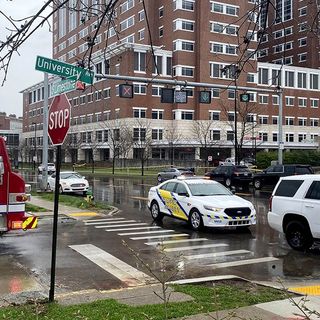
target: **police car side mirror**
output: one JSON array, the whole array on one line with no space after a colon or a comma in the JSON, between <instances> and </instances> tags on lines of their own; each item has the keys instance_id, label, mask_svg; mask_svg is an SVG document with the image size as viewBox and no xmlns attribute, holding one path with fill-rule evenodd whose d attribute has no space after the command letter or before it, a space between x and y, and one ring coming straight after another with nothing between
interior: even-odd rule
<instances>
[{"instance_id":1,"label":"police car side mirror","mask_svg":"<svg viewBox=\"0 0 320 320\"><path fill-rule=\"evenodd\" d=\"M182 192L177 194L180 196L190 197L188 196L190 195L186 192Z\"/></svg>"}]
</instances>

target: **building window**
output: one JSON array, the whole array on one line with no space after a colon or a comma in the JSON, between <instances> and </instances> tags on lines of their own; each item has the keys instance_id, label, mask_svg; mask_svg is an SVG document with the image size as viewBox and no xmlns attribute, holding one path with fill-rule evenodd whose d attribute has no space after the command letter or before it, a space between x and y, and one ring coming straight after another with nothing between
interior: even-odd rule
<instances>
[{"instance_id":1,"label":"building window","mask_svg":"<svg viewBox=\"0 0 320 320\"><path fill-rule=\"evenodd\" d=\"M306 126L307 124L307 118L298 118L298 126Z\"/></svg>"},{"instance_id":2,"label":"building window","mask_svg":"<svg viewBox=\"0 0 320 320\"><path fill-rule=\"evenodd\" d=\"M234 139L234 135L233 131L227 131L227 141L233 141Z\"/></svg>"},{"instance_id":3,"label":"building window","mask_svg":"<svg viewBox=\"0 0 320 320\"><path fill-rule=\"evenodd\" d=\"M160 86L152 86L152 96L161 96L161 91L162 87Z\"/></svg>"},{"instance_id":4,"label":"building window","mask_svg":"<svg viewBox=\"0 0 320 320\"><path fill-rule=\"evenodd\" d=\"M264 132L259 132L259 138L260 140L266 142L264 141L268 141L268 133Z\"/></svg>"},{"instance_id":5,"label":"building window","mask_svg":"<svg viewBox=\"0 0 320 320\"><path fill-rule=\"evenodd\" d=\"M235 118L234 112L228 112L228 121L233 122L234 122Z\"/></svg>"},{"instance_id":6,"label":"building window","mask_svg":"<svg viewBox=\"0 0 320 320\"><path fill-rule=\"evenodd\" d=\"M164 34L164 30L162 25L160 28L159 26L159 37L163 37Z\"/></svg>"},{"instance_id":7,"label":"building window","mask_svg":"<svg viewBox=\"0 0 320 320\"><path fill-rule=\"evenodd\" d=\"M220 130L210 130L210 140L214 140L219 141L221 139Z\"/></svg>"},{"instance_id":8,"label":"building window","mask_svg":"<svg viewBox=\"0 0 320 320\"><path fill-rule=\"evenodd\" d=\"M285 117L285 124L288 125L294 125L294 117Z\"/></svg>"},{"instance_id":9,"label":"building window","mask_svg":"<svg viewBox=\"0 0 320 320\"><path fill-rule=\"evenodd\" d=\"M301 107L307 107L307 98L303 98L299 97L298 100L298 106Z\"/></svg>"},{"instance_id":10,"label":"building window","mask_svg":"<svg viewBox=\"0 0 320 320\"><path fill-rule=\"evenodd\" d=\"M298 142L305 142L306 140L306 134L298 134Z\"/></svg>"},{"instance_id":11,"label":"building window","mask_svg":"<svg viewBox=\"0 0 320 320\"><path fill-rule=\"evenodd\" d=\"M232 89L228 89L228 99L235 99L235 90Z\"/></svg>"},{"instance_id":12,"label":"building window","mask_svg":"<svg viewBox=\"0 0 320 320\"><path fill-rule=\"evenodd\" d=\"M189 31L193 32L194 30L194 21L178 19L173 22L173 30L175 31L180 30Z\"/></svg>"},{"instance_id":13,"label":"building window","mask_svg":"<svg viewBox=\"0 0 320 320\"><path fill-rule=\"evenodd\" d=\"M137 94L141 94L145 95L146 93L146 85L144 84L133 84L134 88L134 93Z\"/></svg>"},{"instance_id":14,"label":"building window","mask_svg":"<svg viewBox=\"0 0 320 320\"><path fill-rule=\"evenodd\" d=\"M278 142L278 133L272 133L272 141L274 142Z\"/></svg>"},{"instance_id":15,"label":"building window","mask_svg":"<svg viewBox=\"0 0 320 320\"><path fill-rule=\"evenodd\" d=\"M278 116L272 116L272 123L273 125L277 125L278 123Z\"/></svg>"},{"instance_id":16,"label":"building window","mask_svg":"<svg viewBox=\"0 0 320 320\"><path fill-rule=\"evenodd\" d=\"M310 118L310 126L314 127L318 127L319 125L319 118Z\"/></svg>"},{"instance_id":17,"label":"building window","mask_svg":"<svg viewBox=\"0 0 320 320\"><path fill-rule=\"evenodd\" d=\"M275 105L279 105L279 96L277 95L273 95L272 98L272 104Z\"/></svg>"},{"instance_id":18,"label":"building window","mask_svg":"<svg viewBox=\"0 0 320 320\"><path fill-rule=\"evenodd\" d=\"M262 104L268 104L268 100L269 96L267 95L259 95L259 103Z\"/></svg>"},{"instance_id":19,"label":"building window","mask_svg":"<svg viewBox=\"0 0 320 320\"><path fill-rule=\"evenodd\" d=\"M268 116L259 116L259 124L268 124Z\"/></svg>"},{"instance_id":20,"label":"building window","mask_svg":"<svg viewBox=\"0 0 320 320\"><path fill-rule=\"evenodd\" d=\"M306 6L298 9L299 14L300 18L302 16L306 16L307 14L307 7Z\"/></svg>"},{"instance_id":21,"label":"building window","mask_svg":"<svg viewBox=\"0 0 320 320\"><path fill-rule=\"evenodd\" d=\"M310 89L318 90L319 88L319 75L317 74L310 74Z\"/></svg>"},{"instance_id":22,"label":"building window","mask_svg":"<svg viewBox=\"0 0 320 320\"><path fill-rule=\"evenodd\" d=\"M133 109L133 117L136 118L146 118L146 109L135 108L137 109Z\"/></svg>"},{"instance_id":23,"label":"building window","mask_svg":"<svg viewBox=\"0 0 320 320\"><path fill-rule=\"evenodd\" d=\"M145 13L143 9L142 12L141 10L138 14L138 17L140 22L144 20L145 18Z\"/></svg>"},{"instance_id":24,"label":"building window","mask_svg":"<svg viewBox=\"0 0 320 320\"><path fill-rule=\"evenodd\" d=\"M146 128L133 128L133 140L136 141L145 141L146 139Z\"/></svg>"},{"instance_id":25,"label":"building window","mask_svg":"<svg viewBox=\"0 0 320 320\"><path fill-rule=\"evenodd\" d=\"M311 108L318 108L319 106L319 99L316 99L310 98L310 102Z\"/></svg>"},{"instance_id":26,"label":"building window","mask_svg":"<svg viewBox=\"0 0 320 320\"><path fill-rule=\"evenodd\" d=\"M152 140L162 140L163 138L163 129L152 129Z\"/></svg>"},{"instance_id":27,"label":"building window","mask_svg":"<svg viewBox=\"0 0 320 320\"><path fill-rule=\"evenodd\" d=\"M134 16L132 16L128 18L120 23L120 31L123 31L129 28L134 25Z\"/></svg>"},{"instance_id":28,"label":"building window","mask_svg":"<svg viewBox=\"0 0 320 320\"><path fill-rule=\"evenodd\" d=\"M184 120L193 120L193 112L186 111L182 111L181 114L181 119Z\"/></svg>"},{"instance_id":29,"label":"building window","mask_svg":"<svg viewBox=\"0 0 320 320\"><path fill-rule=\"evenodd\" d=\"M210 120L219 121L220 119L220 112L213 111L209 113L209 116Z\"/></svg>"},{"instance_id":30,"label":"building window","mask_svg":"<svg viewBox=\"0 0 320 320\"><path fill-rule=\"evenodd\" d=\"M164 15L164 7L163 6L159 8L159 18L162 18Z\"/></svg>"},{"instance_id":31,"label":"building window","mask_svg":"<svg viewBox=\"0 0 320 320\"><path fill-rule=\"evenodd\" d=\"M294 134L292 133L287 133L285 134L286 142L294 142Z\"/></svg>"},{"instance_id":32,"label":"building window","mask_svg":"<svg viewBox=\"0 0 320 320\"><path fill-rule=\"evenodd\" d=\"M299 46L300 47L302 47L307 45L307 38L301 38L298 40Z\"/></svg>"},{"instance_id":33,"label":"building window","mask_svg":"<svg viewBox=\"0 0 320 320\"><path fill-rule=\"evenodd\" d=\"M144 52L134 52L134 71L141 72L145 72L146 70L146 53Z\"/></svg>"},{"instance_id":34,"label":"building window","mask_svg":"<svg viewBox=\"0 0 320 320\"><path fill-rule=\"evenodd\" d=\"M305 73L298 72L298 88L305 88L306 90L307 86L307 74Z\"/></svg>"},{"instance_id":35,"label":"building window","mask_svg":"<svg viewBox=\"0 0 320 320\"><path fill-rule=\"evenodd\" d=\"M300 53L302 54L298 54L299 62L303 62L307 61L307 53Z\"/></svg>"},{"instance_id":36,"label":"building window","mask_svg":"<svg viewBox=\"0 0 320 320\"><path fill-rule=\"evenodd\" d=\"M294 72L292 71L285 71L285 86L290 87L294 87Z\"/></svg>"},{"instance_id":37,"label":"building window","mask_svg":"<svg viewBox=\"0 0 320 320\"><path fill-rule=\"evenodd\" d=\"M152 119L163 119L163 110L152 110Z\"/></svg>"},{"instance_id":38,"label":"building window","mask_svg":"<svg viewBox=\"0 0 320 320\"><path fill-rule=\"evenodd\" d=\"M285 98L286 106L294 106L294 97L286 96Z\"/></svg>"}]
</instances>

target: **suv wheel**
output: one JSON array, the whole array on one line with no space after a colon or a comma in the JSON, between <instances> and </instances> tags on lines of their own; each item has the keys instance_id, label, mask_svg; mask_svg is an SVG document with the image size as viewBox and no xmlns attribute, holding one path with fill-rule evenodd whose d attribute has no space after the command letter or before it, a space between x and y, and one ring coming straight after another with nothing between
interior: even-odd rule
<instances>
[{"instance_id":1,"label":"suv wheel","mask_svg":"<svg viewBox=\"0 0 320 320\"><path fill-rule=\"evenodd\" d=\"M232 185L231 180L230 178L227 178L226 177L225 182L226 187L231 187L231 183Z\"/></svg>"},{"instance_id":2,"label":"suv wheel","mask_svg":"<svg viewBox=\"0 0 320 320\"><path fill-rule=\"evenodd\" d=\"M151 204L151 209L150 207L151 213L152 218L156 221L160 221L162 220L164 216L163 213L160 212L160 209L158 203L155 201L154 200Z\"/></svg>"},{"instance_id":3,"label":"suv wheel","mask_svg":"<svg viewBox=\"0 0 320 320\"><path fill-rule=\"evenodd\" d=\"M262 183L260 179L255 179L253 183L254 184L254 188L260 190L262 187Z\"/></svg>"},{"instance_id":4,"label":"suv wheel","mask_svg":"<svg viewBox=\"0 0 320 320\"><path fill-rule=\"evenodd\" d=\"M201 230L203 226L203 223L202 218L198 210L194 209L190 212L189 218L189 222L192 229L196 231Z\"/></svg>"},{"instance_id":5,"label":"suv wheel","mask_svg":"<svg viewBox=\"0 0 320 320\"><path fill-rule=\"evenodd\" d=\"M314 241L307 225L305 225L307 224L300 221L290 221L286 227L285 233L287 241L290 247L296 250L300 251L304 251L308 249L312 246L313 242Z\"/></svg>"}]
</instances>

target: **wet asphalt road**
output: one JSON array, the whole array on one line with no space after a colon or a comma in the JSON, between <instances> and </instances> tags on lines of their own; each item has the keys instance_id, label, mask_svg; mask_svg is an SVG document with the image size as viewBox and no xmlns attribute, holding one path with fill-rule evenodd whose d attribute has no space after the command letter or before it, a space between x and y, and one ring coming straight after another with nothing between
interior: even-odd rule
<instances>
[{"instance_id":1,"label":"wet asphalt road","mask_svg":"<svg viewBox=\"0 0 320 320\"><path fill-rule=\"evenodd\" d=\"M160 227L166 230L173 230L177 233L188 233L191 239L206 238L212 243L223 244L227 246L215 249L220 254L215 257L186 260L180 253L172 252L167 254L170 266L178 266L178 271L174 279L181 279L220 275L234 275L258 281L275 281L279 278L286 283L316 282L320 275L318 264L320 252L318 247L306 253L295 252L288 247L284 238L269 228L267 224L268 192L256 192L252 194L242 194L240 189L240 195L253 202L257 211L257 225L246 232L207 229L200 232L194 232L182 221L165 218ZM132 240L130 236L121 236L114 232L108 232L103 229L98 229L91 225L86 225L83 221L63 217L59 219L56 276L56 293L92 289L105 290L125 287L129 285L124 279L120 280L68 246L89 244L97 247L143 272L150 274L143 264L136 259L132 251L139 254L140 259L149 265L155 272L159 271L159 261L161 254L156 246L150 246L145 243L155 240ZM52 217L45 217L40 220L38 229L26 232L14 232L6 235L0 239L0 295L24 291L48 290L50 281ZM152 220L145 199L154 181L149 179L103 178L88 178L92 186L96 200L107 202L119 208L120 212L115 216L142 223L147 223L147 226L157 226ZM278 260L251 264L221 267L217 268L207 265L214 264L229 263L258 258L274 257ZM225 251L243 250L239 254L233 255L224 254ZM196 254L208 253L211 249L197 249ZM35 182L37 178L29 176L26 181ZM178 246L174 244L170 247Z\"/></svg>"}]
</instances>

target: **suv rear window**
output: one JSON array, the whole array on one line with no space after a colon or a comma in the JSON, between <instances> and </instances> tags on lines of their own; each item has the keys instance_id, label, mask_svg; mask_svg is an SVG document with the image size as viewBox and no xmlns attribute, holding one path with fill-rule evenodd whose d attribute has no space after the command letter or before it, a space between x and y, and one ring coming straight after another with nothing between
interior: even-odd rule
<instances>
[{"instance_id":1,"label":"suv rear window","mask_svg":"<svg viewBox=\"0 0 320 320\"><path fill-rule=\"evenodd\" d=\"M304 180L285 180L281 181L276 191L275 192L275 196L292 197L293 197L298 190L301 185L302 185L303 181Z\"/></svg>"},{"instance_id":2,"label":"suv rear window","mask_svg":"<svg viewBox=\"0 0 320 320\"><path fill-rule=\"evenodd\" d=\"M313 173L311 168L307 167L296 167L296 173L299 174L308 174Z\"/></svg>"}]
</instances>

